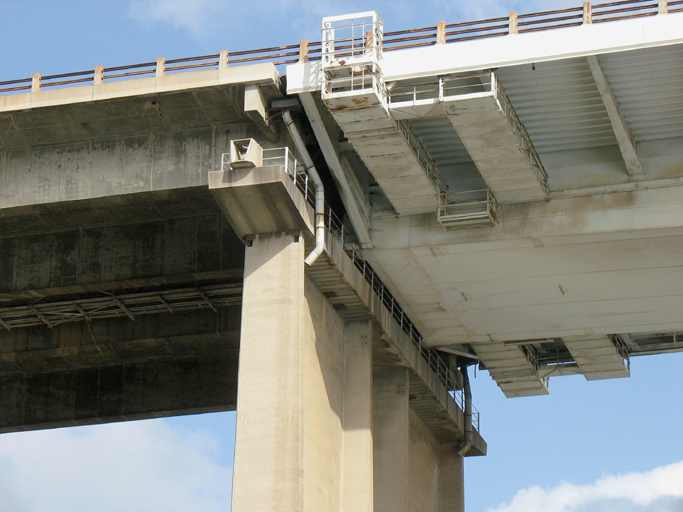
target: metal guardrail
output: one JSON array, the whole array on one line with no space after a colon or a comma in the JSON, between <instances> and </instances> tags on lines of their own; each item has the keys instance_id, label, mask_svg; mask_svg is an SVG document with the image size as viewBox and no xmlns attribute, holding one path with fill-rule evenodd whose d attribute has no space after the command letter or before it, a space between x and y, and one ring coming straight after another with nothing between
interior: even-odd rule
<instances>
[{"instance_id":1,"label":"metal guardrail","mask_svg":"<svg viewBox=\"0 0 683 512\"><path fill-rule=\"evenodd\" d=\"M630 352L629 348L624 341L619 335L615 334L616 335L609 335L610 340L614 345L619 355L626 366L630 369ZM674 332L674 346L676 342L676 335Z\"/></svg>"},{"instance_id":2,"label":"metal guardrail","mask_svg":"<svg viewBox=\"0 0 683 512\"><path fill-rule=\"evenodd\" d=\"M441 194L439 204L437 208L437 219L445 230L461 229L495 225L498 221L499 206L489 189L476 190Z\"/></svg>"},{"instance_id":3,"label":"metal guardrail","mask_svg":"<svg viewBox=\"0 0 683 512\"><path fill-rule=\"evenodd\" d=\"M548 175L542 163L529 134L526 128L519 118L510 100L501 85L495 74L491 72L492 87L495 91L496 95L501 106L511 124L518 141L519 146L526 154L530 164L536 171L537 178L547 195L548 191Z\"/></svg>"},{"instance_id":4,"label":"metal guardrail","mask_svg":"<svg viewBox=\"0 0 683 512\"><path fill-rule=\"evenodd\" d=\"M384 33L382 20L375 10L351 15L328 17L322 18L322 76L321 89L324 95L343 92L373 89L383 98L385 89L381 74L381 67Z\"/></svg>"},{"instance_id":5,"label":"metal guardrail","mask_svg":"<svg viewBox=\"0 0 683 512\"><path fill-rule=\"evenodd\" d=\"M423 142L420 137L416 135L408 123L401 119L397 124L397 130L409 147L420 164L428 178L432 181L439 195L447 192L448 188L440 173L436 164L429 154Z\"/></svg>"},{"instance_id":6,"label":"metal guardrail","mask_svg":"<svg viewBox=\"0 0 683 512\"><path fill-rule=\"evenodd\" d=\"M586 23L602 23L651 16L659 14L683 12L683 0L625 0L592 5L564 9L523 14L510 13L510 16L389 32L385 32L383 39L384 51L390 51L434 45L438 42L451 43L522 33L550 30L576 26ZM279 66L298 62L321 60L322 41L310 42L303 40L298 44L240 51L228 53L225 65L235 65L262 62L270 62ZM103 68L92 70L39 77L39 87L54 87L92 83L155 75L158 67L158 62L146 62L138 64ZM195 69L214 69L219 67L221 54L175 59L165 61L165 72L170 73ZM32 90L34 77L0 82L0 94ZM358 45L353 42L348 42L350 46ZM363 36L358 42L366 40Z\"/></svg>"},{"instance_id":7,"label":"metal guardrail","mask_svg":"<svg viewBox=\"0 0 683 512\"><path fill-rule=\"evenodd\" d=\"M537 349L531 344L520 344L519 347L521 351L527 359L532 366L535 372L537 377L541 380L545 388L548 388L550 376L548 375L542 376L538 375L538 371L541 367L539 360L539 355Z\"/></svg>"}]
</instances>

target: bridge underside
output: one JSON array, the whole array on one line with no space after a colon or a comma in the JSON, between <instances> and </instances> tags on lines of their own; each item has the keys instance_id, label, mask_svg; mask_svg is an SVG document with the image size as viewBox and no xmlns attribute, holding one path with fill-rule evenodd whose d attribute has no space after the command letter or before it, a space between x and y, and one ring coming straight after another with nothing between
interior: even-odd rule
<instances>
[{"instance_id":1,"label":"bridge underside","mask_svg":"<svg viewBox=\"0 0 683 512\"><path fill-rule=\"evenodd\" d=\"M108 199L41 205L39 214L6 211L1 223L3 228L0 305L0 432L235 409L236 401L243 246L204 187L154 193L144 193L120 196L114 205Z\"/></svg>"},{"instance_id":2,"label":"bridge underside","mask_svg":"<svg viewBox=\"0 0 683 512\"><path fill-rule=\"evenodd\" d=\"M356 153L366 166L356 167L357 180L368 184L361 201L371 203L369 243L363 253L416 322L428 346L478 362L487 369L508 397L548 394L548 377L579 374L590 380L628 376L630 356L682 351L683 324L679 312L683 300L678 249L683 243L683 114L683 48L679 30L681 13L593 25L587 17L581 27L446 44L427 45L403 51L388 51L373 61L371 50L343 46L342 29L362 21L348 18L332 33L322 63L300 63L288 67L288 92L314 99L322 112L329 138L340 141L338 154ZM387 144L378 144L389 132L400 133ZM335 51L335 36L342 46Z\"/></svg>"}]
</instances>

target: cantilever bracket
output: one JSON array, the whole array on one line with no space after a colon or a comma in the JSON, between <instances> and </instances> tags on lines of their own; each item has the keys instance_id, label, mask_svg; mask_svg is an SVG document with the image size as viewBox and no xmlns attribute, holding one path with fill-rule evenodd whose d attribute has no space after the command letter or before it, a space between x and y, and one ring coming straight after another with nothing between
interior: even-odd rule
<instances>
[{"instance_id":1,"label":"cantilever bracket","mask_svg":"<svg viewBox=\"0 0 683 512\"><path fill-rule=\"evenodd\" d=\"M259 129L270 142L274 142L278 140L279 136L268 116L268 112L269 108L268 101L264 96L258 85L250 84L245 86L244 103L244 110L246 115L256 124Z\"/></svg>"}]
</instances>

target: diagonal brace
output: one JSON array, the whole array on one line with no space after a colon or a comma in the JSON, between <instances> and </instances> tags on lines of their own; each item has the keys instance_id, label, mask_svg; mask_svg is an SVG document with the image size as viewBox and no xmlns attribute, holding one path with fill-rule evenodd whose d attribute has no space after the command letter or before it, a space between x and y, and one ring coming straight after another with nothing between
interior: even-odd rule
<instances>
[{"instance_id":1,"label":"diagonal brace","mask_svg":"<svg viewBox=\"0 0 683 512\"><path fill-rule=\"evenodd\" d=\"M599 91L607 112L629 175L639 175L645 172L636 152L636 145L633 136L600 65L597 56L588 56L587 61L590 69Z\"/></svg>"}]
</instances>

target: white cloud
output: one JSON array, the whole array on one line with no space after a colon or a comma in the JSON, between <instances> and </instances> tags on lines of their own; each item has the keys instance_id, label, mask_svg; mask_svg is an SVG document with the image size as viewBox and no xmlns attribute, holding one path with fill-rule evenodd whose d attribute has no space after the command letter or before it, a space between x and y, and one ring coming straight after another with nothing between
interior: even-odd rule
<instances>
[{"instance_id":1,"label":"white cloud","mask_svg":"<svg viewBox=\"0 0 683 512\"><path fill-rule=\"evenodd\" d=\"M165 512L184 511L210 512L227 509L230 497L231 468L220 465L211 455L216 442L205 434L190 434L173 429L163 420L119 423L74 429L61 429L13 434L3 434L0 439L0 512L69 511L161 511Z\"/></svg>"},{"instance_id":2,"label":"white cloud","mask_svg":"<svg viewBox=\"0 0 683 512\"><path fill-rule=\"evenodd\" d=\"M552 489L545 489L535 486L519 491L509 505L505 504L489 512L539 512L543 511L564 512L596 512L629 511L633 512L683 510L683 461L666 466L660 467L648 472L602 477L592 484L586 485L576 485L564 482Z\"/></svg>"},{"instance_id":3,"label":"white cloud","mask_svg":"<svg viewBox=\"0 0 683 512\"><path fill-rule=\"evenodd\" d=\"M230 14L227 10L228 5L225 1L213 0L132 0L129 9L129 16L141 23L169 23L175 28L185 29L196 38L200 39L209 32L216 29L221 8L226 10L220 18L227 22L230 18Z\"/></svg>"}]
</instances>

